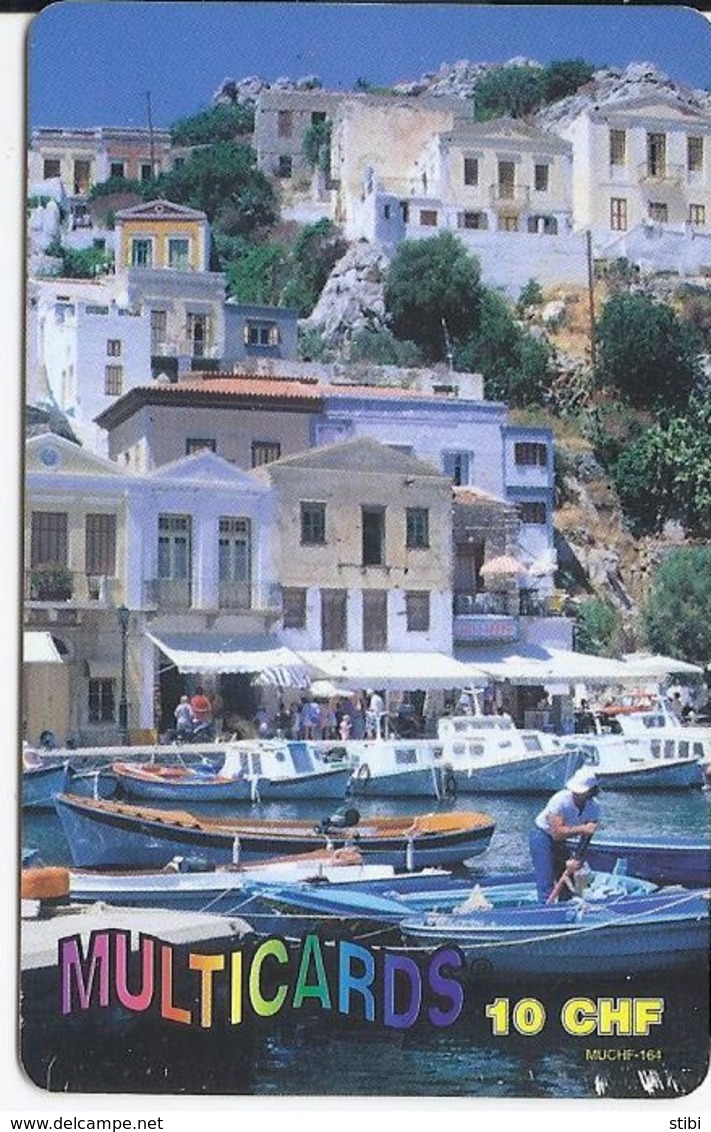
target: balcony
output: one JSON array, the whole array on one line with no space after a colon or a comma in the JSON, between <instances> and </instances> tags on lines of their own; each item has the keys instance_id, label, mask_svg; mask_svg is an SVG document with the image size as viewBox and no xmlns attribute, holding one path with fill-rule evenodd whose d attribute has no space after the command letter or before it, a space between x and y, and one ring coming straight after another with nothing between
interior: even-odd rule
<instances>
[{"instance_id":1,"label":"balcony","mask_svg":"<svg viewBox=\"0 0 711 1132\"><path fill-rule=\"evenodd\" d=\"M173 610L184 610L192 608L192 584L190 579L157 578L146 580L144 584L144 601L147 606Z\"/></svg>"},{"instance_id":2,"label":"balcony","mask_svg":"<svg viewBox=\"0 0 711 1132\"><path fill-rule=\"evenodd\" d=\"M670 164L663 162L642 162L637 167L638 179L640 183L655 186L665 185L672 187L679 187L684 183L686 171L684 165Z\"/></svg>"},{"instance_id":3,"label":"balcony","mask_svg":"<svg viewBox=\"0 0 711 1132\"><path fill-rule=\"evenodd\" d=\"M82 572L75 572L62 565L52 564L32 568L25 571L24 601L33 605L54 606L113 606L115 602L115 591L118 581L114 576L100 575L88 575Z\"/></svg>"},{"instance_id":4,"label":"balcony","mask_svg":"<svg viewBox=\"0 0 711 1132\"><path fill-rule=\"evenodd\" d=\"M498 183L489 186L489 199L492 206L499 208L512 209L516 211L521 211L530 205L530 187L526 185L518 185L506 183Z\"/></svg>"},{"instance_id":5,"label":"balcony","mask_svg":"<svg viewBox=\"0 0 711 1132\"><path fill-rule=\"evenodd\" d=\"M453 638L456 643L511 642L518 638L518 595L514 592L480 592L473 594L459 593L454 596Z\"/></svg>"}]
</instances>

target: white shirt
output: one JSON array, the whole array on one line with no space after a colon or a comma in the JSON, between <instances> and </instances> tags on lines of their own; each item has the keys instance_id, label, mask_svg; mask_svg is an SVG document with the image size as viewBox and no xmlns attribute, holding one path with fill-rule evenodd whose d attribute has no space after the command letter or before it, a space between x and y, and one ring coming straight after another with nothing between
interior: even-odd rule
<instances>
[{"instance_id":1,"label":"white shirt","mask_svg":"<svg viewBox=\"0 0 711 1132\"><path fill-rule=\"evenodd\" d=\"M600 808L596 798L587 798L581 810L579 809L574 800L572 792L567 789L563 789L552 796L544 808L535 818L535 825L546 833L551 832L548 820L549 816L554 815L560 818L564 825L571 827L599 821Z\"/></svg>"}]
</instances>

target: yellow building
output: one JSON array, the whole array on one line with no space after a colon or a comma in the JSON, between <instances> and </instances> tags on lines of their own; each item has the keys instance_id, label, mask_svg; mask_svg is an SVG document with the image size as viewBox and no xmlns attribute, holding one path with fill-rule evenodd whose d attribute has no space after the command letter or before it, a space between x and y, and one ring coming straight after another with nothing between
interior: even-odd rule
<instances>
[{"instance_id":1,"label":"yellow building","mask_svg":"<svg viewBox=\"0 0 711 1132\"><path fill-rule=\"evenodd\" d=\"M116 215L117 248L116 261L117 272L131 268L166 269L201 272L208 271L210 251L209 225L204 212L164 200L154 200L119 211Z\"/></svg>"}]
</instances>

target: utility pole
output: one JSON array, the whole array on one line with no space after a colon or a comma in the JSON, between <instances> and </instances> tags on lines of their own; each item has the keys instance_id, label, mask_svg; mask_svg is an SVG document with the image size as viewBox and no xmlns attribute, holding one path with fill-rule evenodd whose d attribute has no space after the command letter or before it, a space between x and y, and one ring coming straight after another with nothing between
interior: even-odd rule
<instances>
[{"instance_id":1,"label":"utility pole","mask_svg":"<svg viewBox=\"0 0 711 1132\"><path fill-rule=\"evenodd\" d=\"M150 153L151 175L151 179L155 179L155 155L154 138L152 116L151 94L149 90L146 94L149 137Z\"/></svg>"},{"instance_id":2,"label":"utility pole","mask_svg":"<svg viewBox=\"0 0 711 1132\"><path fill-rule=\"evenodd\" d=\"M595 317L594 294L594 280L591 231L588 229L586 233L587 272L588 284L589 319L590 323L590 356L592 369L595 370L597 358L596 351L596 332Z\"/></svg>"}]
</instances>

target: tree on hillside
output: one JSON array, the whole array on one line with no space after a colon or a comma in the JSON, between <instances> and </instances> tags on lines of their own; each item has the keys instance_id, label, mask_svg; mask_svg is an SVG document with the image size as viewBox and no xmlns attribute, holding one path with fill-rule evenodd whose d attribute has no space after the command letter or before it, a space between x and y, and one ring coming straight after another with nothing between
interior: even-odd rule
<instances>
[{"instance_id":1,"label":"tree on hillside","mask_svg":"<svg viewBox=\"0 0 711 1132\"><path fill-rule=\"evenodd\" d=\"M325 173L330 173L330 154L332 123L327 120L315 122L308 126L304 132L302 139L302 152L311 169L319 169Z\"/></svg>"},{"instance_id":2,"label":"tree on hillside","mask_svg":"<svg viewBox=\"0 0 711 1132\"><path fill-rule=\"evenodd\" d=\"M545 98L546 82L543 68L526 65L512 65L492 69L484 74L477 82L474 92L475 118L481 121L498 117L526 118L539 109Z\"/></svg>"},{"instance_id":3,"label":"tree on hillside","mask_svg":"<svg viewBox=\"0 0 711 1132\"><path fill-rule=\"evenodd\" d=\"M516 408L542 404L550 377L548 347L515 322L512 312L503 297L493 290L482 288L477 323L455 354L457 369L483 373L487 398L504 401Z\"/></svg>"},{"instance_id":4,"label":"tree on hillside","mask_svg":"<svg viewBox=\"0 0 711 1132\"><path fill-rule=\"evenodd\" d=\"M614 607L608 602L598 598L588 598L578 604L575 626L575 645L577 651L595 655L613 655L618 644L621 627L621 619Z\"/></svg>"},{"instance_id":5,"label":"tree on hillside","mask_svg":"<svg viewBox=\"0 0 711 1132\"><path fill-rule=\"evenodd\" d=\"M543 69L544 84L544 103L551 103L574 93L593 78L596 67L579 58L571 60L554 60Z\"/></svg>"},{"instance_id":6,"label":"tree on hillside","mask_svg":"<svg viewBox=\"0 0 711 1132\"><path fill-rule=\"evenodd\" d=\"M649 646L655 651L705 666L711 657L711 546L693 546L673 551L662 563L655 574L650 595L643 609L642 618Z\"/></svg>"},{"instance_id":7,"label":"tree on hillside","mask_svg":"<svg viewBox=\"0 0 711 1132\"><path fill-rule=\"evenodd\" d=\"M453 234L444 232L432 238L405 242L401 244L391 263L387 274L384 294L386 310L390 318L391 329L397 338L416 342L427 361L444 360L448 352L447 337L455 348L477 326L482 292L479 263Z\"/></svg>"},{"instance_id":8,"label":"tree on hillside","mask_svg":"<svg viewBox=\"0 0 711 1132\"><path fill-rule=\"evenodd\" d=\"M661 416L668 414L669 410L686 404L700 374L699 358L700 343L693 329L681 322L671 307L642 295L617 293L604 306L596 328L597 352L597 379L601 385L609 385L622 392L632 405L652 408Z\"/></svg>"},{"instance_id":9,"label":"tree on hillside","mask_svg":"<svg viewBox=\"0 0 711 1132\"><path fill-rule=\"evenodd\" d=\"M170 127L171 142L175 146L188 146L210 144L222 141L233 141L237 136L252 134L254 127L254 107L243 103L236 103L232 105L220 104L204 109L193 115L177 119Z\"/></svg>"},{"instance_id":10,"label":"tree on hillside","mask_svg":"<svg viewBox=\"0 0 711 1132\"><path fill-rule=\"evenodd\" d=\"M633 529L640 534L658 532L667 520L678 520L691 535L698 537L711 537L711 455L708 444L708 437L711 426L711 402L707 396L700 395L691 399L688 412L646 429L635 441L622 450L610 469L625 515Z\"/></svg>"},{"instance_id":11,"label":"tree on hillside","mask_svg":"<svg viewBox=\"0 0 711 1132\"><path fill-rule=\"evenodd\" d=\"M277 214L276 198L267 179L256 167L256 155L249 147L232 142L218 142L194 151L182 165L162 175L153 182L152 194L204 211L212 225L232 235L247 234L273 223Z\"/></svg>"},{"instance_id":12,"label":"tree on hillside","mask_svg":"<svg viewBox=\"0 0 711 1132\"><path fill-rule=\"evenodd\" d=\"M334 224L329 219L322 219L301 229L295 239L286 264L288 280L282 291L281 302L298 310L302 318L310 314L319 298L333 266L346 252L347 244L340 236Z\"/></svg>"},{"instance_id":13,"label":"tree on hillside","mask_svg":"<svg viewBox=\"0 0 711 1132\"><path fill-rule=\"evenodd\" d=\"M278 305L287 276L288 247L282 243L253 244L243 237L229 237L218 234L215 239L222 266L226 273L228 294L241 302L274 305Z\"/></svg>"}]
</instances>

